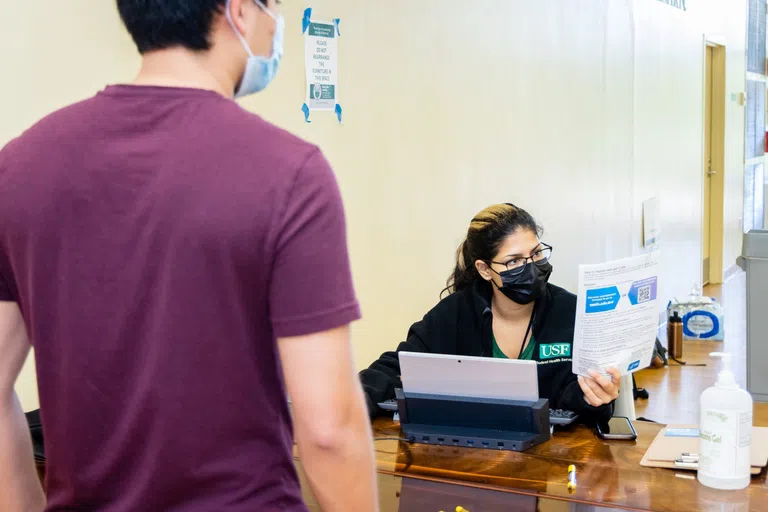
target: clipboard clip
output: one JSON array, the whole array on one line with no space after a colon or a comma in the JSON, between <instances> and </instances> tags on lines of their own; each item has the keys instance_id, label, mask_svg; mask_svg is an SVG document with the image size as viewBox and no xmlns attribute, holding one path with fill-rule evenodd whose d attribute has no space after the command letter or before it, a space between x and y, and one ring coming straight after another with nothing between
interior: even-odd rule
<instances>
[{"instance_id":1,"label":"clipboard clip","mask_svg":"<svg viewBox=\"0 0 768 512\"><path fill-rule=\"evenodd\" d=\"M675 468L682 469L691 469L695 470L698 469L699 463L699 454L691 453L684 453L686 452L680 454L679 458L674 461Z\"/></svg>"}]
</instances>

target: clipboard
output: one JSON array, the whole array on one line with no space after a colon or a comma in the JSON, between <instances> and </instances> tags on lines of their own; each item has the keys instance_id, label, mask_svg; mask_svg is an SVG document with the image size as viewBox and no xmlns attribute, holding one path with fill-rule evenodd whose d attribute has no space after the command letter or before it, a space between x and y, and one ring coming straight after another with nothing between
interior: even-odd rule
<instances>
[{"instance_id":1,"label":"clipboard","mask_svg":"<svg viewBox=\"0 0 768 512\"><path fill-rule=\"evenodd\" d=\"M641 466L673 469L685 471L695 471L696 467L679 467L674 462L684 454L699 454L699 446L698 425L668 425L660 431L649 447L641 461ZM758 475L768 464L768 427L753 427L751 443L751 475Z\"/></svg>"}]
</instances>

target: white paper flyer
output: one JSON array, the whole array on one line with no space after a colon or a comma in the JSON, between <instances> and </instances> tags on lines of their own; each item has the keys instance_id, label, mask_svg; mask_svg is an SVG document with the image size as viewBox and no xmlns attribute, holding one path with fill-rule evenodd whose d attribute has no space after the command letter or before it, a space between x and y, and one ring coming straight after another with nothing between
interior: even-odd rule
<instances>
[{"instance_id":1,"label":"white paper flyer","mask_svg":"<svg viewBox=\"0 0 768 512\"><path fill-rule=\"evenodd\" d=\"M659 251L654 251L649 254L595 265L579 265L579 283L573 349L573 374L586 375L589 370L605 371L608 367L615 367L624 375L646 367L650 364L658 329L659 317L658 293Z\"/></svg>"}]
</instances>

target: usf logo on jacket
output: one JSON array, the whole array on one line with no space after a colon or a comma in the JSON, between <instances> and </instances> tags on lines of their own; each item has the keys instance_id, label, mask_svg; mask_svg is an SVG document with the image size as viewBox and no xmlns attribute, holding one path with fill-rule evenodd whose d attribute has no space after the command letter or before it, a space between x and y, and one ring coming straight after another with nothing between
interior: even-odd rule
<instances>
[{"instance_id":1,"label":"usf logo on jacket","mask_svg":"<svg viewBox=\"0 0 768 512\"><path fill-rule=\"evenodd\" d=\"M543 344L539 346L539 359L543 360L561 357L571 357L571 345L568 343L555 343L553 344Z\"/></svg>"}]
</instances>

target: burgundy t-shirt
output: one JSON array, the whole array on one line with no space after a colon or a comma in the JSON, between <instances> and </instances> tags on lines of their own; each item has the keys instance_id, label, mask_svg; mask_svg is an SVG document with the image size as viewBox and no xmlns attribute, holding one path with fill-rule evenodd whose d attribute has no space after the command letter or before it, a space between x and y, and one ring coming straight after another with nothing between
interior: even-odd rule
<instances>
[{"instance_id":1,"label":"burgundy t-shirt","mask_svg":"<svg viewBox=\"0 0 768 512\"><path fill-rule=\"evenodd\" d=\"M309 334L348 324L360 317L349 267L343 208L335 177L319 150L210 91L114 85L88 100L50 115L0 151L0 300L19 302L34 346L48 465L48 510L151 511L206 511L305 510L292 460L292 431L275 338Z\"/></svg>"}]
</instances>

